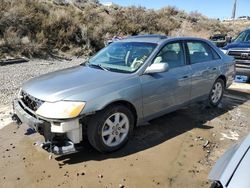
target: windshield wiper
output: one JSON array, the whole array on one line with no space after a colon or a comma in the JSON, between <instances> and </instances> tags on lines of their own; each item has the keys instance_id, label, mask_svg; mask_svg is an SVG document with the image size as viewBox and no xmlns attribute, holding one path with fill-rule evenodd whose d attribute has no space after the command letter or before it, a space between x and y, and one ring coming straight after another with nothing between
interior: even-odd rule
<instances>
[{"instance_id":1,"label":"windshield wiper","mask_svg":"<svg viewBox=\"0 0 250 188\"><path fill-rule=\"evenodd\" d=\"M87 63L87 65L91 67L95 67L106 71L110 71L105 67L101 66L103 65L97 64L93 64Z\"/></svg>"}]
</instances>

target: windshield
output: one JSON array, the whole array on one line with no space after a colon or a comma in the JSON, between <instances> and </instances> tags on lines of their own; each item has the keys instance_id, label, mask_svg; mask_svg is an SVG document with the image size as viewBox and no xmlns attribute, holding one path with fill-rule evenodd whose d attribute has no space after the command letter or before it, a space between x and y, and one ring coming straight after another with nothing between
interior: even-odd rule
<instances>
[{"instance_id":1,"label":"windshield","mask_svg":"<svg viewBox=\"0 0 250 188\"><path fill-rule=\"evenodd\" d=\"M250 31L245 31L241 33L240 33L236 39L233 41L238 42L250 42Z\"/></svg>"},{"instance_id":2,"label":"windshield","mask_svg":"<svg viewBox=\"0 0 250 188\"><path fill-rule=\"evenodd\" d=\"M158 45L154 43L134 42L117 42L111 44L103 49L99 52L93 57L89 60L89 65L102 67L104 70L108 70L118 72L132 73L139 69L145 62L146 60L155 48Z\"/></svg>"}]
</instances>

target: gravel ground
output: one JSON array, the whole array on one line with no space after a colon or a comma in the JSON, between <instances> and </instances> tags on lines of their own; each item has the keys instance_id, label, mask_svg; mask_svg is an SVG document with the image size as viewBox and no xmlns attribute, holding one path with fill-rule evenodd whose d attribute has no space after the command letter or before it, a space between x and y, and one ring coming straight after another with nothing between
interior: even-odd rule
<instances>
[{"instance_id":1,"label":"gravel ground","mask_svg":"<svg viewBox=\"0 0 250 188\"><path fill-rule=\"evenodd\" d=\"M46 73L78 65L85 60L80 58L79 58L75 58L71 61L62 60L47 60L35 59L30 61L26 63L13 64L2 66L0 66L0 102L1 106L4 105L9 105L17 93L22 84L29 79Z\"/></svg>"}]
</instances>

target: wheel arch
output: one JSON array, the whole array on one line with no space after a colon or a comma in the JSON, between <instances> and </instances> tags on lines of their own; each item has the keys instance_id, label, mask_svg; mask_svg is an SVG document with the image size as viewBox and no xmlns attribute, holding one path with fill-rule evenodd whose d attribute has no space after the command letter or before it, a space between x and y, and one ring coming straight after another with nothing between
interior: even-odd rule
<instances>
[{"instance_id":1,"label":"wheel arch","mask_svg":"<svg viewBox=\"0 0 250 188\"><path fill-rule=\"evenodd\" d=\"M138 119L137 121L138 116L137 111L134 105L130 102L126 100L115 100L117 101L112 101L112 102L104 106L101 110L102 110L111 106L116 105L122 105L130 109L131 110L134 117L135 124L136 126Z\"/></svg>"},{"instance_id":2,"label":"wheel arch","mask_svg":"<svg viewBox=\"0 0 250 188\"><path fill-rule=\"evenodd\" d=\"M221 74L216 80L221 79L224 81L224 86L225 88L227 84L227 80L225 75Z\"/></svg>"}]
</instances>

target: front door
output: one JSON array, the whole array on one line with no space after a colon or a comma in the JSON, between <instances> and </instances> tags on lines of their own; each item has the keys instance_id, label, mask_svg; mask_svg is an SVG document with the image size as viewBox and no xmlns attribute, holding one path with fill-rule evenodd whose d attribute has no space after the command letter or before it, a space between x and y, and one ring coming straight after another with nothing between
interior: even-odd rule
<instances>
[{"instance_id":1,"label":"front door","mask_svg":"<svg viewBox=\"0 0 250 188\"><path fill-rule=\"evenodd\" d=\"M177 108L179 106L189 101L190 97L191 85L191 70L190 65L186 64L183 46L181 42L172 42L165 45L160 51L152 63L168 63L169 67L168 71L160 73L149 74L145 74L140 77L142 87L143 99L143 112L145 118L159 115Z\"/></svg>"}]
</instances>

